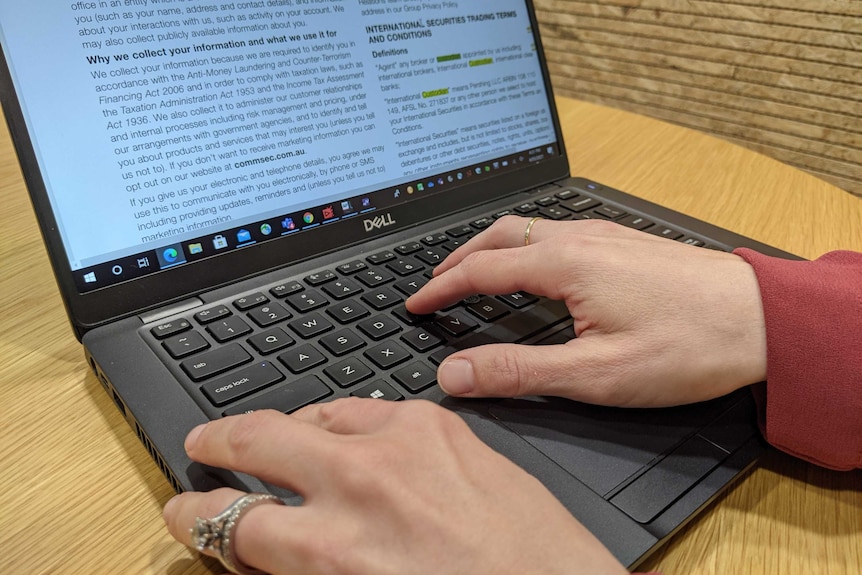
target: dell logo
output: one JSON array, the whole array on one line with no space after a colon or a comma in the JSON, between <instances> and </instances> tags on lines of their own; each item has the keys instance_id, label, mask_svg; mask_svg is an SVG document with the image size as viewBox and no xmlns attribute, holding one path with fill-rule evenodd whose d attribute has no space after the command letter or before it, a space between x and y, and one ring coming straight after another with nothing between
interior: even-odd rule
<instances>
[{"instance_id":1,"label":"dell logo","mask_svg":"<svg viewBox=\"0 0 862 575\"><path fill-rule=\"evenodd\" d=\"M391 214L386 214L370 219L364 220L365 231L368 232L385 228L397 224Z\"/></svg>"}]
</instances>

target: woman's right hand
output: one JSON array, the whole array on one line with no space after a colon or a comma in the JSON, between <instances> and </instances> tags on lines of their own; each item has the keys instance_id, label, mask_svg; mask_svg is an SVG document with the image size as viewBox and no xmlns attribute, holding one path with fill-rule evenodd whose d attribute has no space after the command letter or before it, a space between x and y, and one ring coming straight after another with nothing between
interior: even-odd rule
<instances>
[{"instance_id":1,"label":"woman's right hand","mask_svg":"<svg viewBox=\"0 0 862 575\"><path fill-rule=\"evenodd\" d=\"M447 358L438 369L438 382L448 394L467 397L492 396L554 395L596 404L645 407L677 405L712 399L766 378L766 335L758 283L751 265L733 254L690 246L604 221L557 222L537 219L529 233L530 245L524 245L529 219L508 215L452 253L435 271L434 278L407 301L408 310L417 314L431 313L473 294L499 295L522 291L564 301L574 319L576 338L563 345L534 346L497 344L462 350Z\"/></svg>"}]
</instances>

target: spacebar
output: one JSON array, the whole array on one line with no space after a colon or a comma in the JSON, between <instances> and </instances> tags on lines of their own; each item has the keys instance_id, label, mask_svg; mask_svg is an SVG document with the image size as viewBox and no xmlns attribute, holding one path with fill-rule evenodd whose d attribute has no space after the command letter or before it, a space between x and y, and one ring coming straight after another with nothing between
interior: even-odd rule
<instances>
[{"instance_id":1,"label":"spacebar","mask_svg":"<svg viewBox=\"0 0 862 575\"><path fill-rule=\"evenodd\" d=\"M430 358L434 363L439 364L449 355L459 350L494 343L520 343L540 333L546 329L571 317L564 302L552 300L542 300L528 310L512 314L493 324L484 330L465 337L433 353Z\"/></svg>"}]
</instances>

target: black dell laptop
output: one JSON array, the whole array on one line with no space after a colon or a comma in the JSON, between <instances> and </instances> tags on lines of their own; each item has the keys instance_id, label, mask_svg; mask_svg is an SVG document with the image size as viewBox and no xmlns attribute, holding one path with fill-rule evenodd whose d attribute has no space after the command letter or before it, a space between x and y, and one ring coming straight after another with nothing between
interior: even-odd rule
<instances>
[{"instance_id":1,"label":"black dell laptop","mask_svg":"<svg viewBox=\"0 0 862 575\"><path fill-rule=\"evenodd\" d=\"M257 0L235 3L211 0L82 0L47 8L36 2L10 1L0 4L0 96L68 316L96 376L175 490L221 487L272 491L297 504L297 497L249 477L193 464L182 449L188 430L208 420L264 408L291 412L305 405L352 395L387 400L430 399L460 413L483 440L540 479L625 565L634 566L752 465L761 450L750 396L744 392L697 405L655 411L602 408L549 398L473 401L448 400L436 385L436 367L450 352L481 343L502 341L554 346L574 336L565 305L525 293L473 297L427 318L408 314L403 304L447 254L506 213L562 220L602 218L692 245L725 250L746 246L778 254L766 246L584 179L571 177L531 1Z\"/></svg>"}]
</instances>

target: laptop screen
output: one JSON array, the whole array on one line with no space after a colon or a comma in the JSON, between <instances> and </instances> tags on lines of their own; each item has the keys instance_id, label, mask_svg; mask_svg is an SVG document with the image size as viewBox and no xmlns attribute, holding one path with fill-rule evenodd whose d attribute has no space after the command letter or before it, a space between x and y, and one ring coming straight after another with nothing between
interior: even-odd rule
<instances>
[{"instance_id":1,"label":"laptop screen","mask_svg":"<svg viewBox=\"0 0 862 575\"><path fill-rule=\"evenodd\" d=\"M7 2L0 6L0 42L75 285L81 294L264 242L274 241L352 218L363 218L371 228L386 226L385 218L374 219L376 211L539 163L560 153L528 9L523 0L417 2L413 0L255 0L238 2L175 0L70 0L49 9L39 3Z\"/></svg>"}]
</instances>

